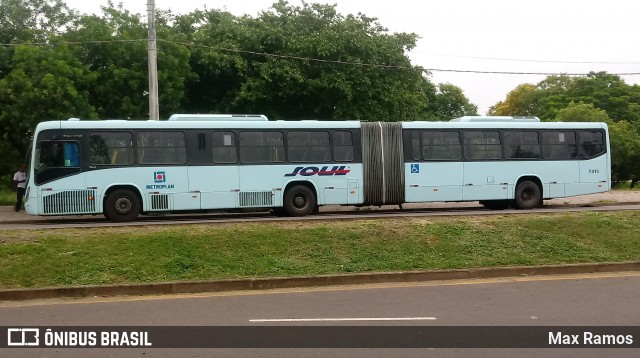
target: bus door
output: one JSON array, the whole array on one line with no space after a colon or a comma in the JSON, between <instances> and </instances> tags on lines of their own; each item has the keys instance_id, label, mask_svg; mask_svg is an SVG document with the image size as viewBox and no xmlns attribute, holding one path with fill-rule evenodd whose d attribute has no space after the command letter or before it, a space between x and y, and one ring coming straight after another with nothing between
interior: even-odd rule
<instances>
[{"instance_id":1,"label":"bus door","mask_svg":"<svg viewBox=\"0 0 640 358\"><path fill-rule=\"evenodd\" d=\"M511 164L507 163L502 160L503 156L501 139L499 131L493 130L468 130L463 133L464 145L464 156L468 160L464 162L463 185L463 201L488 200L506 200L509 196L509 185L506 174Z\"/></svg>"},{"instance_id":2,"label":"bus door","mask_svg":"<svg viewBox=\"0 0 640 358\"><path fill-rule=\"evenodd\" d=\"M239 190L238 167L234 165L227 166L219 165L212 166L195 166L189 167L189 189L191 196L199 198L200 206L201 209L212 209L237 208L237 191Z\"/></svg>"},{"instance_id":3,"label":"bus door","mask_svg":"<svg viewBox=\"0 0 640 358\"><path fill-rule=\"evenodd\" d=\"M211 135L211 144L210 148L205 150L211 152L211 156L207 155L208 162L201 165L189 167L189 188L192 196L199 196L200 204L201 209L215 209L238 208L238 202L237 201L239 189L239 174L237 158L236 139L236 133L229 131L214 131ZM204 144L200 148L207 148Z\"/></svg>"}]
</instances>

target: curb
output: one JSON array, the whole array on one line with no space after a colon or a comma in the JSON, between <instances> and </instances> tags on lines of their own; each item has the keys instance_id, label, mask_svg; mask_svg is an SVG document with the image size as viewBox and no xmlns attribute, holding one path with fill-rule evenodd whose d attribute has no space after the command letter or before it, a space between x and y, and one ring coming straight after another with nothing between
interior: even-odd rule
<instances>
[{"instance_id":1,"label":"curb","mask_svg":"<svg viewBox=\"0 0 640 358\"><path fill-rule=\"evenodd\" d=\"M640 261L619 263L579 264L539 266L507 267L446 270L398 272L392 273L368 273L341 275L326 275L305 277L241 279L232 280L177 282L168 283L107 286L60 287L31 289L16 289L0 291L0 301L8 301L59 298L73 298L99 296L130 296L235 291L245 291L292 288L371 284L380 283L414 282L511 277L551 275L582 274L604 272L615 272L640 271Z\"/></svg>"}]
</instances>

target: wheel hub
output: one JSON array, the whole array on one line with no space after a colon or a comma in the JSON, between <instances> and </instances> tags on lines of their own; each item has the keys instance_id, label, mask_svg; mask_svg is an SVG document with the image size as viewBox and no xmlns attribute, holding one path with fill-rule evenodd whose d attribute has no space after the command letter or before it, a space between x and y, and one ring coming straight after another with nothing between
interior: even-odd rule
<instances>
[{"instance_id":1,"label":"wheel hub","mask_svg":"<svg viewBox=\"0 0 640 358\"><path fill-rule=\"evenodd\" d=\"M121 214L125 214L131 211L132 205L131 201L127 198L118 198L115 202L115 208L117 212Z\"/></svg>"},{"instance_id":2,"label":"wheel hub","mask_svg":"<svg viewBox=\"0 0 640 358\"><path fill-rule=\"evenodd\" d=\"M295 198L294 196L293 202L294 206L298 208L302 208L306 206L306 201L304 197L302 196L296 196Z\"/></svg>"}]
</instances>

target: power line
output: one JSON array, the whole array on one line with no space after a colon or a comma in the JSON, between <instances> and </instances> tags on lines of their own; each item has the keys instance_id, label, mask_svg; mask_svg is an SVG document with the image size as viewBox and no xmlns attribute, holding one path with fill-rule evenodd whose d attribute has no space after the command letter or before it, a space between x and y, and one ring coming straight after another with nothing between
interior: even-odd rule
<instances>
[{"instance_id":1,"label":"power line","mask_svg":"<svg viewBox=\"0 0 640 358\"><path fill-rule=\"evenodd\" d=\"M512 58L506 58L486 57L476 56L456 55L424 52L410 51L411 53L418 54L422 54L438 56L460 58L478 59L487 60L508 61L521 62L544 63L574 64L604 64L639 65L640 62L624 61L573 61L551 60L520 59Z\"/></svg>"},{"instance_id":2,"label":"power line","mask_svg":"<svg viewBox=\"0 0 640 358\"><path fill-rule=\"evenodd\" d=\"M556 75L579 76L585 76L590 73L564 73L540 72L497 71L467 70L432 68L426 68L422 66L405 66L395 65L373 64L367 63L320 59L308 57L281 55L264 52L249 51L229 48L201 45L190 43L175 42L166 40L158 40L163 42L192 47L197 47L223 51L248 54L279 58L291 59L307 61L345 65L355 65L380 68L388 68L425 71L430 72L444 72L465 73L488 74L523 75L543 75L547 76ZM622 76L629 75L640 75L640 72L636 73L611 73L609 74Z\"/></svg>"},{"instance_id":3,"label":"power line","mask_svg":"<svg viewBox=\"0 0 640 358\"><path fill-rule=\"evenodd\" d=\"M167 40L157 39L157 41L176 45L180 45L188 47L196 47L229 52L255 55L275 58L286 59L331 64L358 66L374 68L408 70L428 72L439 72L460 73L483 74L516 75L530 75L551 76L555 75L576 76L586 76L590 73L538 72L516 71L495 71L473 70L434 68L429 68L422 66L410 66L394 65L347 61L322 59L310 57L276 54L265 52L243 50L212 46L203 45L192 43L178 42ZM53 43L35 43L13 44L0 44L0 46L47 46L63 44L76 45L99 43L130 43L148 41L148 39L136 39L132 40L104 40L82 41L65 41ZM608 73L608 74L620 76L625 76L640 75L640 72L616 73ZM597 62L583 62L586 63L599 63Z\"/></svg>"}]
</instances>

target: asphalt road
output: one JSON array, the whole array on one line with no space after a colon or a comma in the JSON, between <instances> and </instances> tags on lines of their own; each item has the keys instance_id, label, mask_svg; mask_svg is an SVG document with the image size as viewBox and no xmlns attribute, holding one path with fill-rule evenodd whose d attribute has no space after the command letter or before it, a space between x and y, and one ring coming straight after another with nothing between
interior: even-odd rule
<instances>
[{"instance_id":1,"label":"asphalt road","mask_svg":"<svg viewBox=\"0 0 640 358\"><path fill-rule=\"evenodd\" d=\"M482 326L640 326L640 273L608 274L478 280L291 290L134 298L63 300L0 303L0 326L218 326L222 325L257 326L369 325ZM159 349L149 348L127 349L49 349L7 349L0 353L2 357L279 357L323 357L330 356L353 357L432 357L549 357L640 357L640 349L245 349Z\"/></svg>"}]
</instances>

